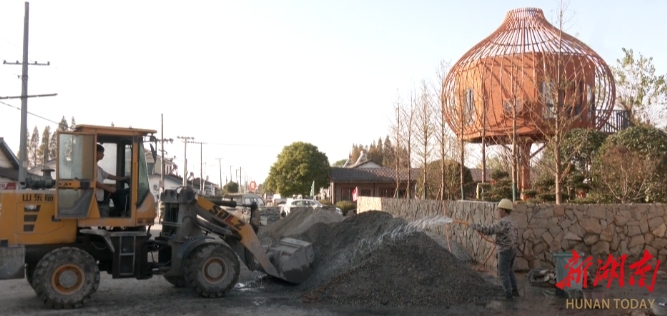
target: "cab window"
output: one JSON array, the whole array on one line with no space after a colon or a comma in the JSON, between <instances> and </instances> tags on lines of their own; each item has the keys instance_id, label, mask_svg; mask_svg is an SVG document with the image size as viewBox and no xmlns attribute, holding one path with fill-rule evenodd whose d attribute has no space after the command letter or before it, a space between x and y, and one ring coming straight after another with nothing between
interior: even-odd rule
<instances>
[{"instance_id":1,"label":"cab window","mask_svg":"<svg viewBox=\"0 0 667 316\"><path fill-rule=\"evenodd\" d=\"M150 186L148 176L148 170L143 141L140 137L139 139L138 154L139 155L138 164L139 165L138 172L138 194L137 205L140 205L144 200L150 193Z\"/></svg>"}]
</instances>

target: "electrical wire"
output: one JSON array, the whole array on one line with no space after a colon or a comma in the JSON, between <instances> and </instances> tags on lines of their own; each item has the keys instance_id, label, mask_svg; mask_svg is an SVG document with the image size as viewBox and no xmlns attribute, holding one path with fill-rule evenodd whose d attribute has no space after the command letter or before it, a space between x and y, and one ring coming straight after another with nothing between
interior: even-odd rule
<instances>
[{"instance_id":1,"label":"electrical wire","mask_svg":"<svg viewBox=\"0 0 667 316\"><path fill-rule=\"evenodd\" d=\"M29 114L47 121L50 122L57 124L59 124L59 122L58 122L33 113L31 112L26 112ZM3 101L0 101L0 103L12 108L16 109L20 111L21 109L20 107L9 104Z\"/></svg>"}]
</instances>

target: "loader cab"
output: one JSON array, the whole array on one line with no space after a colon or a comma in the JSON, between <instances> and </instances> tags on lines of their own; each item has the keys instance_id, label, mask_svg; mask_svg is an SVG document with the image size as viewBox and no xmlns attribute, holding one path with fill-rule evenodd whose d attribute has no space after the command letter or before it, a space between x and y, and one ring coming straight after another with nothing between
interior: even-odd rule
<instances>
[{"instance_id":1,"label":"loader cab","mask_svg":"<svg viewBox=\"0 0 667 316\"><path fill-rule=\"evenodd\" d=\"M58 144L56 178L56 219L77 219L79 227L133 227L153 225L156 215L156 201L150 190L147 159L154 160L155 150L151 143L156 138L152 135L157 131L140 129L84 125L77 125L74 132L59 132L58 137ZM98 201L95 183L98 181L98 166L109 174L119 177L128 177L129 181L99 180L108 185L115 186L117 192L122 192L122 203L114 203L105 190L102 199ZM98 157L97 147L99 143L104 149L104 155ZM149 144L151 149L147 151Z\"/></svg>"}]
</instances>

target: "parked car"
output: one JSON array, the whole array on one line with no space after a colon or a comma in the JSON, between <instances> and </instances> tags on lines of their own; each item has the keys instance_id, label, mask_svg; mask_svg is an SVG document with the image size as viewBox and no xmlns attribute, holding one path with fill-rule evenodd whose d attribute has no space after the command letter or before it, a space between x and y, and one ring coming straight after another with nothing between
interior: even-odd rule
<instances>
[{"instance_id":1,"label":"parked car","mask_svg":"<svg viewBox=\"0 0 667 316\"><path fill-rule=\"evenodd\" d=\"M243 204L248 205L255 201L259 209L263 209L266 205L260 195L252 193L230 193L224 195L223 198L224 199L235 201L239 204ZM249 214L250 208L238 205L237 208L243 212L241 213L245 215Z\"/></svg>"},{"instance_id":2,"label":"parked car","mask_svg":"<svg viewBox=\"0 0 667 316\"><path fill-rule=\"evenodd\" d=\"M285 203L280 205L281 216L288 216L292 207L304 207L321 208L325 206L316 200L308 199L287 199ZM342 216L342 210L336 206L336 212Z\"/></svg>"}]
</instances>

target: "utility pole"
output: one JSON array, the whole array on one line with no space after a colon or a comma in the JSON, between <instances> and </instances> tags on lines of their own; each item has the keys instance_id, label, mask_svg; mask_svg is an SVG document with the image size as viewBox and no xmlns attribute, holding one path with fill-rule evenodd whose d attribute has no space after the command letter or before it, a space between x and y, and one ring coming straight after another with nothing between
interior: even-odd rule
<instances>
[{"instance_id":1,"label":"utility pole","mask_svg":"<svg viewBox=\"0 0 667 316\"><path fill-rule=\"evenodd\" d=\"M24 24L23 43L23 54L21 64L17 61L14 63L5 61L4 59L3 64L8 65L22 65L22 71L21 77L22 81L22 91L20 97L0 97L0 99L8 99L21 98L21 122L20 143L20 147L19 182L19 187L24 188L26 179L27 159L27 139L26 135L28 130L27 125L27 99L31 97L37 97L56 96L56 94L28 95L28 64L29 24L29 3L25 2ZM50 62L42 63L35 62L29 65L46 66L50 65Z\"/></svg>"},{"instance_id":2,"label":"utility pole","mask_svg":"<svg viewBox=\"0 0 667 316\"><path fill-rule=\"evenodd\" d=\"M162 193L164 190L164 186L165 166L165 162L164 155L166 152L164 149L164 142L167 141L171 143L173 143L173 138L169 138L169 139L164 138L164 133L163 114L161 114L161 130L160 132L161 138L159 139L161 143L161 157L160 155L161 163L161 171L159 187L159 193Z\"/></svg>"},{"instance_id":3,"label":"utility pole","mask_svg":"<svg viewBox=\"0 0 667 316\"><path fill-rule=\"evenodd\" d=\"M187 188L187 146L188 140L194 140L194 137L184 136L177 136L178 139L182 139L184 144L184 166L183 181L182 185Z\"/></svg>"},{"instance_id":4,"label":"utility pole","mask_svg":"<svg viewBox=\"0 0 667 316\"><path fill-rule=\"evenodd\" d=\"M240 189L241 188L242 176L241 171L242 171L241 169L243 168L239 167L239 176L238 174L239 187ZM238 190L242 193L246 192L245 191L245 188L243 188L243 192L241 189Z\"/></svg>"},{"instance_id":5,"label":"utility pole","mask_svg":"<svg viewBox=\"0 0 667 316\"><path fill-rule=\"evenodd\" d=\"M202 194L203 194L204 188L203 169L203 144L205 144L204 142L200 142L188 141L188 143L196 144L200 144L200 178L199 189Z\"/></svg>"},{"instance_id":6,"label":"utility pole","mask_svg":"<svg viewBox=\"0 0 667 316\"><path fill-rule=\"evenodd\" d=\"M223 158L215 158L218 160L219 164L219 176L220 190L222 190L223 186L222 181L222 177L221 160L222 162Z\"/></svg>"},{"instance_id":7,"label":"utility pole","mask_svg":"<svg viewBox=\"0 0 667 316\"><path fill-rule=\"evenodd\" d=\"M164 153L164 130L163 119L163 115L161 112L161 128L160 135L162 139L161 140L161 173L159 187L159 191L160 195L159 195L161 198L161 194L164 190L164 176L165 172Z\"/></svg>"}]
</instances>

